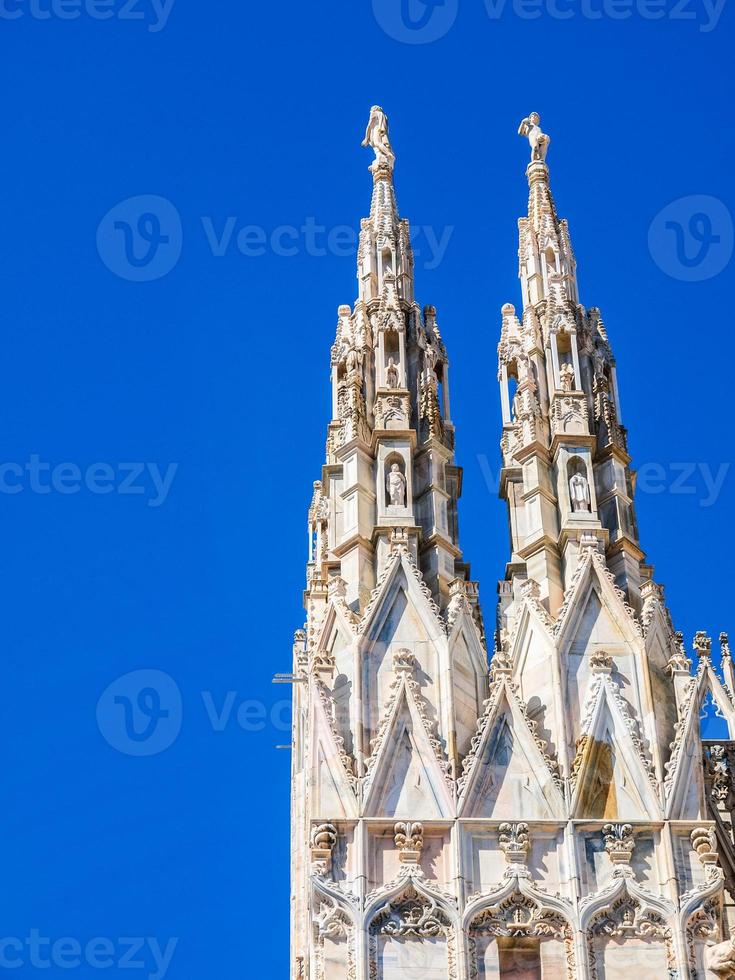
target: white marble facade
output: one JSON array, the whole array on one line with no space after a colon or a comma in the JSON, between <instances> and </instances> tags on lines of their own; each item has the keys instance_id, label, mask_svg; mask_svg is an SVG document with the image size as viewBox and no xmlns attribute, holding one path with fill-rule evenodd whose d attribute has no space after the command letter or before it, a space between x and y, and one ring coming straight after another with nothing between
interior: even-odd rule
<instances>
[{"instance_id":1,"label":"white marble facade","mask_svg":"<svg viewBox=\"0 0 735 980\"><path fill-rule=\"evenodd\" d=\"M455 462L449 394L449 361L434 308L417 306L408 222L398 215L393 179L395 159L383 110L373 106L364 144L374 149L372 203L361 227L355 305L340 307L331 358L333 418L328 427L326 458L310 504L305 628L296 633L294 649L292 980L567 980L735 977L728 935L732 847L726 820L730 788L723 788L727 747L710 746L705 769L700 734L700 707L711 696L735 739L734 677L726 636L722 639L724 680L713 669L710 640L698 633L691 662L639 544L630 465L612 351L600 311L580 305L569 228L556 214L546 161L549 140L534 113L520 125L531 146L528 214L519 221L521 308L502 307L498 372L503 416L501 496L507 500L512 547L492 626L484 625L477 589L459 546L457 514L463 474ZM481 351L485 329L471 340Z\"/></svg>"}]
</instances>

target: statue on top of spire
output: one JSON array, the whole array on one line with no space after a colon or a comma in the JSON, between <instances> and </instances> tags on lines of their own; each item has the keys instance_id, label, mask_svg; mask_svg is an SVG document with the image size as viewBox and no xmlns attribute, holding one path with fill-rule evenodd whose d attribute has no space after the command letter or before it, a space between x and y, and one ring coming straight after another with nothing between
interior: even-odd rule
<instances>
[{"instance_id":1,"label":"statue on top of spire","mask_svg":"<svg viewBox=\"0 0 735 980\"><path fill-rule=\"evenodd\" d=\"M546 156L551 139L548 135L543 133L540 127L540 115L533 111L530 115L522 120L518 131L519 135L528 137L531 148L531 162L545 162Z\"/></svg>"},{"instance_id":2,"label":"statue on top of spire","mask_svg":"<svg viewBox=\"0 0 735 980\"><path fill-rule=\"evenodd\" d=\"M362 146L369 146L374 150L376 159L369 169L374 173L381 169L386 169L392 173L395 161L395 156L390 143L387 117L380 106L372 106L369 120Z\"/></svg>"}]
</instances>

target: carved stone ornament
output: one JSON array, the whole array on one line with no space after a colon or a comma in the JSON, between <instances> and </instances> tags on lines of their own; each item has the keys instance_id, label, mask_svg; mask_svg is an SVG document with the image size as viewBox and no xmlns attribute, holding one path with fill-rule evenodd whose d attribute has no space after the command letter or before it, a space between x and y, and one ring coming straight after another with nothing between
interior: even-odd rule
<instances>
[{"instance_id":1,"label":"carved stone ornament","mask_svg":"<svg viewBox=\"0 0 735 980\"><path fill-rule=\"evenodd\" d=\"M612 672L614 662L612 656L605 651L601 650L602 651L597 651L591 655L589 661L590 667L593 671Z\"/></svg>"},{"instance_id":2,"label":"carved stone ornament","mask_svg":"<svg viewBox=\"0 0 735 980\"><path fill-rule=\"evenodd\" d=\"M705 757L706 773L711 783L710 796L716 807L726 805L732 789L732 778L728 754L724 745L714 744L705 749Z\"/></svg>"},{"instance_id":3,"label":"carved stone ornament","mask_svg":"<svg viewBox=\"0 0 735 980\"><path fill-rule=\"evenodd\" d=\"M498 829L498 839L500 848L504 852L506 860L511 864L525 864L527 860L530 844L529 828L527 823L523 822L514 823L506 822L500 825Z\"/></svg>"},{"instance_id":4,"label":"carved stone ornament","mask_svg":"<svg viewBox=\"0 0 735 980\"><path fill-rule=\"evenodd\" d=\"M602 832L606 851L614 865L629 865L635 846L632 824L618 824L608 823L603 827Z\"/></svg>"},{"instance_id":5,"label":"carved stone ornament","mask_svg":"<svg viewBox=\"0 0 735 980\"><path fill-rule=\"evenodd\" d=\"M667 670L670 674L679 673L689 673L691 668L692 662L687 656L682 632L678 631L674 635L675 645L675 650L669 659L667 666Z\"/></svg>"},{"instance_id":6,"label":"carved stone ornament","mask_svg":"<svg viewBox=\"0 0 735 980\"><path fill-rule=\"evenodd\" d=\"M699 631L695 634L694 641L694 647L697 657L701 659L711 659L711 638L707 635L705 631Z\"/></svg>"},{"instance_id":7,"label":"carved stone ornament","mask_svg":"<svg viewBox=\"0 0 735 980\"><path fill-rule=\"evenodd\" d=\"M424 845L423 832L423 824L416 822L400 822L395 824L394 831L394 842L399 851L399 860L403 863L417 864Z\"/></svg>"},{"instance_id":8,"label":"carved stone ornament","mask_svg":"<svg viewBox=\"0 0 735 980\"><path fill-rule=\"evenodd\" d=\"M313 830L311 836L311 856L315 873L327 874L331 870L332 855L338 839L337 828L332 824L326 823L316 826Z\"/></svg>"},{"instance_id":9,"label":"carved stone ornament","mask_svg":"<svg viewBox=\"0 0 735 980\"><path fill-rule=\"evenodd\" d=\"M708 828L698 827L692 831L690 837L692 848L697 854L702 864L705 865L715 864L718 858L715 832L713 828Z\"/></svg>"}]
</instances>

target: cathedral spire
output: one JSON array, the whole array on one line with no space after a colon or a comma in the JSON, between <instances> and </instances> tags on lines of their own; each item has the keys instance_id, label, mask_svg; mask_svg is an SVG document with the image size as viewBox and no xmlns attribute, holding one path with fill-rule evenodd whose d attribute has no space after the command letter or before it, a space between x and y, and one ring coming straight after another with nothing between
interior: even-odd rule
<instances>
[{"instance_id":1,"label":"cathedral spire","mask_svg":"<svg viewBox=\"0 0 735 980\"><path fill-rule=\"evenodd\" d=\"M523 310L520 320L511 304L504 305L498 359L503 421L502 451L506 476L502 486L513 516L513 555L509 568L539 583L541 598L553 615L558 610L581 556L582 544L593 541L606 554L609 566L634 609L640 607L640 583L650 572L642 563L644 557L638 542L625 431L621 424L615 362L598 309L586 309L579 302L576 268L567 222L559 218L551 189L546 157L551 139L541 128L539 114L534 112L520 122L519 133L530 141L531 159L526 170L529 187L528 214L519 220L519 272Z\"/></svg>"},{"instance_id":2,"label":"cathedral spire","mask_svg":"<svg viewBox=\"0 0 735 980\"><path fill-rule=\"evenodd\" d=\"M369 168L373 175L373 189L369 218L362 220L358 258L358 279L360 286L360 300L367 303L375 299L382 299L395 288L396 296L408 304L413 303L413 258L408 221L399 217L393 178L395 155L389 138L388 119L380 106L373 106L362 146L371 147L376 156Z\"/></svg>"},{"instance_id":3,"label":"cathedral spire","mask_svg":"<svg viewBox=\"0 0 735 980\"><path fill-rule=\"evenodd\" d=\"M393 181L395 156L389 137L387 117L381 108L373 105L363 144L373 149L373 190L369 217L362 219L357 264L358 296L354 306L339 306L336 338L332 348L332 414L327 443L327 462L310 515L310 590L338 574L345 583L345 596L354 612L363 611L384 569L397 535L405 541L439 608L449 605L453 580L469 578L458 544L457 503L461 487L461 472L454 462L454 432L449 409L449 362L432 305L421 310L414 298L414 271L409 222L399 216Z\"/></svg>"}]
</instances>

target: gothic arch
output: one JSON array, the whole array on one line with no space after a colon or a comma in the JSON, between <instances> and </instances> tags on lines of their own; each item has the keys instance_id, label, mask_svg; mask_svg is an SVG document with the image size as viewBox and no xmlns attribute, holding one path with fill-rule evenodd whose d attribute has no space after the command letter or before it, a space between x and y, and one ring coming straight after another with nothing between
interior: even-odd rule
<instances>
[{"instance_id":1,"label":"gothic arch","mask_svg":"<svg viewBox=\"0 0 735 980\"><path fill-rule=\"evenodd\" d=\"M667 963L671 978L678 977L675 937L675 909L667 899L653 895L639 885L628 875L624 874L614 878L605 888L583 900L581 907L580 924L585 938L590 980L598 980L596 941L632 938L661 941L665 949Z\"/></svg>"},{"instance_id":2,"label":"gothic arch","mask_svg":"<svg viewBox=\"0 0 735 980\"><path fill-rule=\"evenodd\" d=\"M535 887L527 876L513 874L500 889L471 901L465 912L463 920L463 934L467 937L468 961L468 975L471 980L475 980L479 975L477 940L482 936L517 938L555 939L563 943L566 963L566 973L568 980L576 980L576 966L573 909L563 898L550 895Z\"/></svg>"},{"instance_id":3,"label":"gothic arch","mask_svg":"<svg viewBox=\"0 0 735 980\"><path fill-rule=\"evenodd\" d=\"M356 901L355 896L343 893L323 878L312 877L314 904L317 910L313 918L314 950L316 966L316 980L332 980L335 974L328 975L327 956L327 944L345 941L344 962L338 966L339 971L346 970L343 980L357 980L357 960L356 941L357 931L355 919L350 903Z\"/></svg>"},{"instance_id":4,"label":"gothic arch","mask_svg":"<svg viewBox=\"0 0 735 980\"><path fill-rule=\"evenodd\" d=\"M399 942L417 940L416 952L421 956L427 955L430 942L435 941L444 942L446 947L446 967L448 980L457 980L459 973L457 946L458 924L456 906L451 898L430 887L420 872L401 876L390 884L368 896L368 904L365 916L366 931L368 938L368 980L378 980L380 973L381 936L388 940L393 939Z\"/></svg>"}]
</instances>

